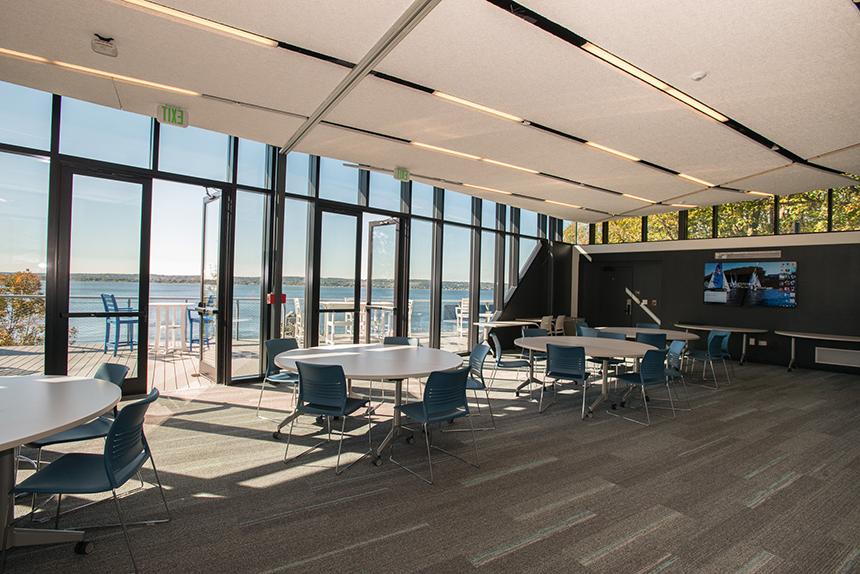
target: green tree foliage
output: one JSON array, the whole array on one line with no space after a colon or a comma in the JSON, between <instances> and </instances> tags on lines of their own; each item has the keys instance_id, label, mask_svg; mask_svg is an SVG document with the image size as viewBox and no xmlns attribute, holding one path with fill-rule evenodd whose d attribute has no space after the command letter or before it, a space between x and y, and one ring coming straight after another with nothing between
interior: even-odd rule
<instances>
[{"instance_id":1,"label":"green tree foliage","mask_svg":"<svg viewBox=\"0 0 860 574\"><path fill-rule=\"evenodd\" d=\"M674 240L678 240L679 220L679 216L677 211L649 215L647 221L648 222L647 237L648 241Z\"/></svg>"},{"instance_id":2,"label":"green tree foliage","mask_svg":"<svg viewBox=\"0 0 860 574\"><path fill-rule=\"evenodd\" d=\"M637 242L641 241L642 223L641 217L630 217L609 221L609 239L608 243L620 243Z\"/></svg>"},{"instance_id":3,"label":"green tree foliage","mask_svg":"<svg viewBox=\"0 0 860 574\"><path fill-rule=\"evenodd\" d=\"M26 297L28 295L41 295L41 278L28 270L0 275L0 346L21 345L36 345L42 343L44 336L44 325L45 303L44 299L40 297ZM23 297L10 297L10 295L23 296Z\"/></svg>"},{"instance_id":4,"label":"green tree foliage","mask_svg":"<svg viewBox=\"0 0 860 574\"><path fill-rule=\"evenodd\" d=\"M756 200L722 205L718 207L718 237L740 237L773 234L773 220L774 202L772 197L760 200Z\"/></svg>"},{"instance_id":5,"label":"green tree foliage","mask_svg":"<svg viewBox=\"0 0 860 574\"><path fill-rule=\"evenodd\" d=\"M817 190L804 193L781 197L779 201L779 234L823 232L827 231L827 190Z\"/></svg>"},{"instance_id":6,"label":"green tree foliage","mask_svg":"<svg viewBox=\"0 0 860 574\"><path fill-rule=\"evenodd\" d=\"M860 186L852 186L848 187L837 188L833 190L833 221L832 230L837 231L860 230Z\"/></svg>"},{"instance_id":7,"label":"green tree foliage","mask_svg":"<svg viewBox=\"0 0 860 574\"><path fill-rule=\"evenodd\" d=\"M563 241L567 243L577 243L583 245L588 244L589 225L585 223L571 222L565 221L565 226L563 230Z\"/></svg>"},{"instance_id":8,"label":"green tree foliage","mask_svg":"<svg viewBox=\"0 0 860 574\"><path fill-rule=\"evenodd\" d=\"M688 239L706 239L712 237L712 228L713 214L712 207L707 206L688 210L687 235Z\"/></svg>"}]
</instances>

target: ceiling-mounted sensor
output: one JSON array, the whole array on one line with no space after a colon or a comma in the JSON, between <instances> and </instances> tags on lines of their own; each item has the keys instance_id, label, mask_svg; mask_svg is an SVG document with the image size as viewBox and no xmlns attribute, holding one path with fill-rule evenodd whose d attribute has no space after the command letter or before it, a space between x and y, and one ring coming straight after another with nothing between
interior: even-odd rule
<instances>
[{"instance_id":1,"label":"ceiling-mounted sensor","mask_svg":"<svg viewBox=\"0 0 860 574\"><path fill-rule=\"evenodd\" d=\"M93 51L99 54L111 57L117 57L118 51L113 38L102 36L98 34L95 34L91 44Z\"/></svg>"},{"instance_id":2,"label":"ceiling-mounted sensor","mask_svg":"<svg viewBox=\"0 0 860 574\"><path fill-rule=\"evenodd\" d=\"M704 71L697 71L692 73L690 77L694 81L700 81L705 78L708 74L708 72Z\"/></svg>"}]
</instances>

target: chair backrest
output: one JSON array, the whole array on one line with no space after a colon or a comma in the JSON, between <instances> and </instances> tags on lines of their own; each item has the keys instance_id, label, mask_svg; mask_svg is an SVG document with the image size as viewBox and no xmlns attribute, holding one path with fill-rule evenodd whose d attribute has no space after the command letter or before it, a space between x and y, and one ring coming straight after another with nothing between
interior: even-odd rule
<instances>
[{"instance_id":1,"label":"chair backrest","mask_svg":"<svg viewBox=\"0 0 860 574\"><path fill-rule=\"evenodd\" d=\"M130 478L135 475L144 463L149 459L150 451L143 430L143 425L146 412L149 407L159 396L158 389L153 389L145 398L125 406L116 416L106 437L104 449L104 460L107 476L112 488L117 488L121 486Z\"/></svg>"},{"instance_id":2,"label":"chair backrest","mask_svg":"<svg viewBox=\"0 0 860 574\"><path fill-rule=\"evenodd\" d=\"M707 341L707 353L710 358L720 358L722 354L723 341L726 337L725 332L717 331L711 331L708 336Z\"/></svg>"},{"instance_id":3,"label":"chair backrest","mask_svg":"<svg viewBox=\"0 0 860 574\"><path fill-rule=\"evenodd\" d=\"M626 336L624 333L620 333L608 332L604 330L597 330L597 338L602 338L620 340L626 340Z\"/></svg>"},{"instance_id":4,"label":"chair backrest","mask_svg":"<svg viewBox=\"0 0 860 574\"><path fill-rule=\"evenodd\" d=\"M554 327L555 331L563 331L565 324L566 318L564 315L560 315L556 318Z\"/></svg>"},{"instance_id":5,"label":"chair backrest","mask_svg":"<svg viewBox=\"0 0 860 574\"><path fill-rule=\"evenodd\" d=\"M645 333L637 332L635 339L638 342L653 346L658 349L665 349L667 340L666 334L662 333Z\"/></svg>"},{"instance_id":6,"label":"chair backrest","mask_svg":"<svg viewBox=\"0 0 860 574\"><path fill-rule=\"evenodd\" d=\"M468 406L466 396L466 382L470 367L466 367L453 371L437 371L430 374L425 384L422 404L425 416L429 420L442 416L447 416L454 409L463 409L468 414Z\"/></svg>"},{"instance_id":7,"label":"chair backrest","mask_svg":"<svg viewBox=\"0 0 860 574\"><path fill-rule=\"evenodd\" d=\"M725 331L714 331L714 333L723 337L721 343L721 351L724 353L729 353L728 348L731 332Z\"/></svg>"},{"instance_id":8,"label":"chair backrest","mask_svg":"<svg viewBox=\"0 0 860 574\"><path fill-rule=\"evenodd\" d=\"M485 341L476 345L472 350L469 357L469 371L471 376L476 379L484 383L483 372L483 364L490 351L490 347Z\"/></svg>"},{"instance_id":9,"label":"chair backrest","mask_svg":"<svg viewBox=\"0 0 860 574\"><path fill-rule=\"evenodd\" d=\"M101 298L105 312L118 312L118 306L114 294L102 293Z\"/></svg>"},{"instance_id":10,"label":"chair backrest","mask_svg":"<svg viewBox=\"0 0 860 574\"><path fill-rule=\"evenodd\" d=\"M584 337L597 337L599 332L598 330L590 327L584 324L577 324L577 335Z\"/></svg>"},{"instance_id":11,"label":"chair backrest","mask_svg":"<svg viewBox=\"0 0 860 574\"><path fill-rule=\"evenodd\" d=\"M553 329L553 318L552 314L547 316L542 316L539 327L549 332Z\"/></svg>"},{"instance_id":12,"label":"chair backrest","mask_svg":"<svg viewBox=\"0 0 860 574\"><path fill-rule=\"evenodd\" d=\"M502 357L503 351L500 341L496 333L491 331L490 330L489 336L492 347L491 347L495 358L495 362L498 364Z\"/></svg>"},{"instance_id":13,"label":"chair backrest","mask_svg":"<svg viewBox=\"0 0 860 574\"><path fill-rule=\"evenodd\" d=\"M542 328L528 327L522 327L522 337L534 337L547 336L548 334L548 330Z\"/></svg>"},{"instance_id":14,"label":"chair backrest","mask_svg":"<svg viewBox=\"0 0 860 574\"><path fill-rule=\"evenodd\" d=\"M347 400L347 386L344 371L340 365L322 365L296 361L299 377L299 404L310 403L316 406L330 409L334 412L344 412Z\"/></svg>"},{"instance_id":15,"label":"chair backrest","mask_svg":"<svg viewBox=\"0 0 860 574\"><path fill-rule=\"evenodd\" d=\"M644 328L659 329L660 327L661 326L657 323L649 322L638 322L640 323L635 323L635 327L638 328Z\"/></svg>"},{"instance_id":16,"label":"chair backrest","mask_svg":"<svg viewBox=\"0 0 860 574\"><path fill-rule=\"evenodd\" d=\"M583 379L586 375L586 357L584 347L576 347L547 344L547 355L546 374L554 376L566 376L577 379Z\"/></svg>"},{"instance_id":17,"label":"chair backrest","mask_svg":"<svg viewBox=\"0 0 860 574\"><path fill-rule=\"evenodd\" d=\"M685 341L677 340L670 343L667 353L667 357L669 366L676 369L680 369L681 365L681 359L686 343Z\"/></svg>"},{"instance_id":18,"label":"chair backrest","mask_svg":"<svg viewBox=\"0 0 860 574\"><path fill-rule=\"evenodd\" d=\"M656 383L665 383L666 379L665 367L667 352L666 350L648 350L640 363L639 369L640 379L643 384Z\"/></svg>"},{"instance_id":19,"label":"chair backrest","mask_svg":"<svg viewBox=\"0 0 860 574\"><path fill-rule=\"evenodd\" d=\"M386 336L383 340L383 345L406 345L416 347L420 346L420 341L417 337L394 336Z\"/></svg>"},{"instance_id":20,"label":"chair backrest","mask_svg":"<svg viewBox=\"0 0 860 574\"><path fill-rule=\"evenodd\" d=\"M110 363L103 363L98 368L93 377L93 378L110 382L121 388L129 371L129 367L120 364Z\"/></svg>"},{"instance_id":21,"label":"chair backrest","mask_svg":"<svg viewBox=\"0 0 860 574\"><path fill-rule=\"evenodd\" d=\"M299 348L297 340L291 336L286 338L272 339L265 341L266 359L267 357L266 377L270 376L279 372L280 368L275 363L275 358L278 354Z\"/></svg>"}]
</instances>

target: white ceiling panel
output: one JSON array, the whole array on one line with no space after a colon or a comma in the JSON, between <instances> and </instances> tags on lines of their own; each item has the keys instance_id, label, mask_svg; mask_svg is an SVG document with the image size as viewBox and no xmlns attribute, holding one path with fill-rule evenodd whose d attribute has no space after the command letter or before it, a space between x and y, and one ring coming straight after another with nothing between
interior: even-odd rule
<instances>
[{"instance_id":1,"label":"white ceiling panel","mask_svg":"<svg viewBox=\"0 0 860 574\"><path fill-rule=\"evenodd\" d=\"M598 60L579 49L486 2L475 0L445 0L378 66L381 70L620 150L673 169L716 183L771 169L787 163L783 158L639 81Z\"/></svg>"},{"instance_id":2,"label":"white ceiling panel","mask_svg":"<svg viewBox=\"0 0 860 574\"><path fill-rule=\"evenodd\" d=\"M547 178L428 151L417 147L330 126L322 125L315 128L298 146L296 150L308 153L322 154L347 161L365 164L384 169L392 170L397 166L407 167L413 175L434 178L442 178L459 183L469 183L535 197L591 207L611 213L618 213L641 206L641 202L555 181ZM490 192L497 202L513 205L517 205L518 198ZM482 194L481 190L461 188L464 192L474 195ZM533 210L534 206L530 201L528 207ZM563 205L552 208L565 209Z\"/></svg>"},{"instance_id":3,"label":"white ceiling panel","mask_svg":"<svg viewBox=\"0 0 860 574\"><path fill-rule=\"evenodd\" d=\"M860 143L856 145L826 154L820 156L812 159L813 162L830 168L839 170L843 172L860 176Z\"/></svg>"},{"instance_id":4,"label":"white ceiling panel","mask_svg":"<svg viewBox=\"0 0 860 574\"><path fill-rule=\"evenodd\" d=\"M595 2L588 0L523 0L530 8L643 69L805 158L855 144L860 128L860 115L856 114L857 80L860 74L860 19L853 3L846 0L779 0L700 2L681 0L642 1L610 0ZM695 82L690 76L696 72L707 72L706 78Z\"/></svg>"},{"instance_id":5,"label":"white ceiling panel","mask_svg":"<svg viewBox=\"0 0 860 574\"><path fill-rule=\"evenodd\" d=\"M49 58L232 99L307 115L312 112L346 74L347 69L280 49L263 47L101 0L60 3L47 0L5 3L0 28L0 46ZM98 55L91 50L90 42L94 33L114 37L120 55L116 58ZM53 91L62 92L62 83L57 81ZM165 92L164 99L169 100L170 94Z\"/></svg>"},{"instance_id":6,"label":"white ceiling panel","mask_svg":"<svg viewBox=\"0 0 860 574\"><path fill-rule=\"evenodd\" d=\"M672 202L680 204L700 206L706 206L743 201L751 199L759 199L743 193L719 189L709 189L704 191L685 196L681 198L677 198Z\"/></svg>"},{"instance_id":7,"label":"white ceiling panel","mask_svg":"<svg viewBox=\"0 0 860 574\"><path fill-rule=\"evenodd\" d=\"M420 92L371 77L364 80L327 118L331 121L509 163L616 191L633 194L657 201L701 188L702 186L638 163L622 159L579 143L487 114Z\"/></svg>"},{"instance_id":8,"label":"white ceiling panel","mask_svg":"<svg viewBox=\"0 0 860 574\"><path fill-rule=\"evenodd\" d=\"M625 216L644 216L677 211L681 208L671 206L661 205L651 205L643 208L636 209L626 213Z\"/></svg>"},{"instance_id":9,"label":"white ceiling panel","mask_svg":"<svg viewBox=\"0 0 860 574\"><path fill-rule=\"evenodd\" d=\"M99 78L53 67L25 61L18 59L0 56L0 80L22 85L36 89L71 97L115 108L119 106L119 101L112 80Z\"/></svg>"},{"instance_id":10,"label":"white ceiling panel","mask_svg":"<svg viewBox=\"0 0 860 574\"><path fill-rule=\"evenodd\" d=\"M767 173L739 180L731 183L731 187L746 190L755 190L778 195L786 195L820 189L826 189L857 184L854 180L800 164L794 164Z\"/></svg>"},{"instance_id":11,"label":"white ceiling panel","mask_svg":"<svg viewBox=\"0 0 860 574\"><path fill-rule=\"evenodd\" d=\"M249 9L237 9L237 3L232 0L161 0L161 4L274 39L356 63L360 60L375 43L411 4L411 0L365 0L360 2L307 0L255 0Z\"/></svg>"}]
</instances>

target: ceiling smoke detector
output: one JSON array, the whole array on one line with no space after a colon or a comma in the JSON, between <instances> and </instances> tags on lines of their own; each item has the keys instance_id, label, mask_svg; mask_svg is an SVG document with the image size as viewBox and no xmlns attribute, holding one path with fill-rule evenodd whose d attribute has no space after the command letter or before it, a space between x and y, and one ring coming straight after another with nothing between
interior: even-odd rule
<instances>
[{"instance_id":1,"label":"ceiling smoke detector","mask_svg":"<svg viewBox=\"0 0 860 574\"><path fill-rule=\"evenodd\" d=\"M111 57L117 57L118 51L113 38L102 36L98 34L94 34L91 44L93 51L99 54Z\"/></svg>"},{"instance_id":2,"label":"ceiling smoke detector","mask_svg":"<svg viewBox=\"0 0 860 574\"><path fill-rule=\"evenodd\" d=\"M692 80L697 82L700 81L705 78L708 74L708 72L704 71L695 71L690 76Z\"/></svg>"}]
</instances>

